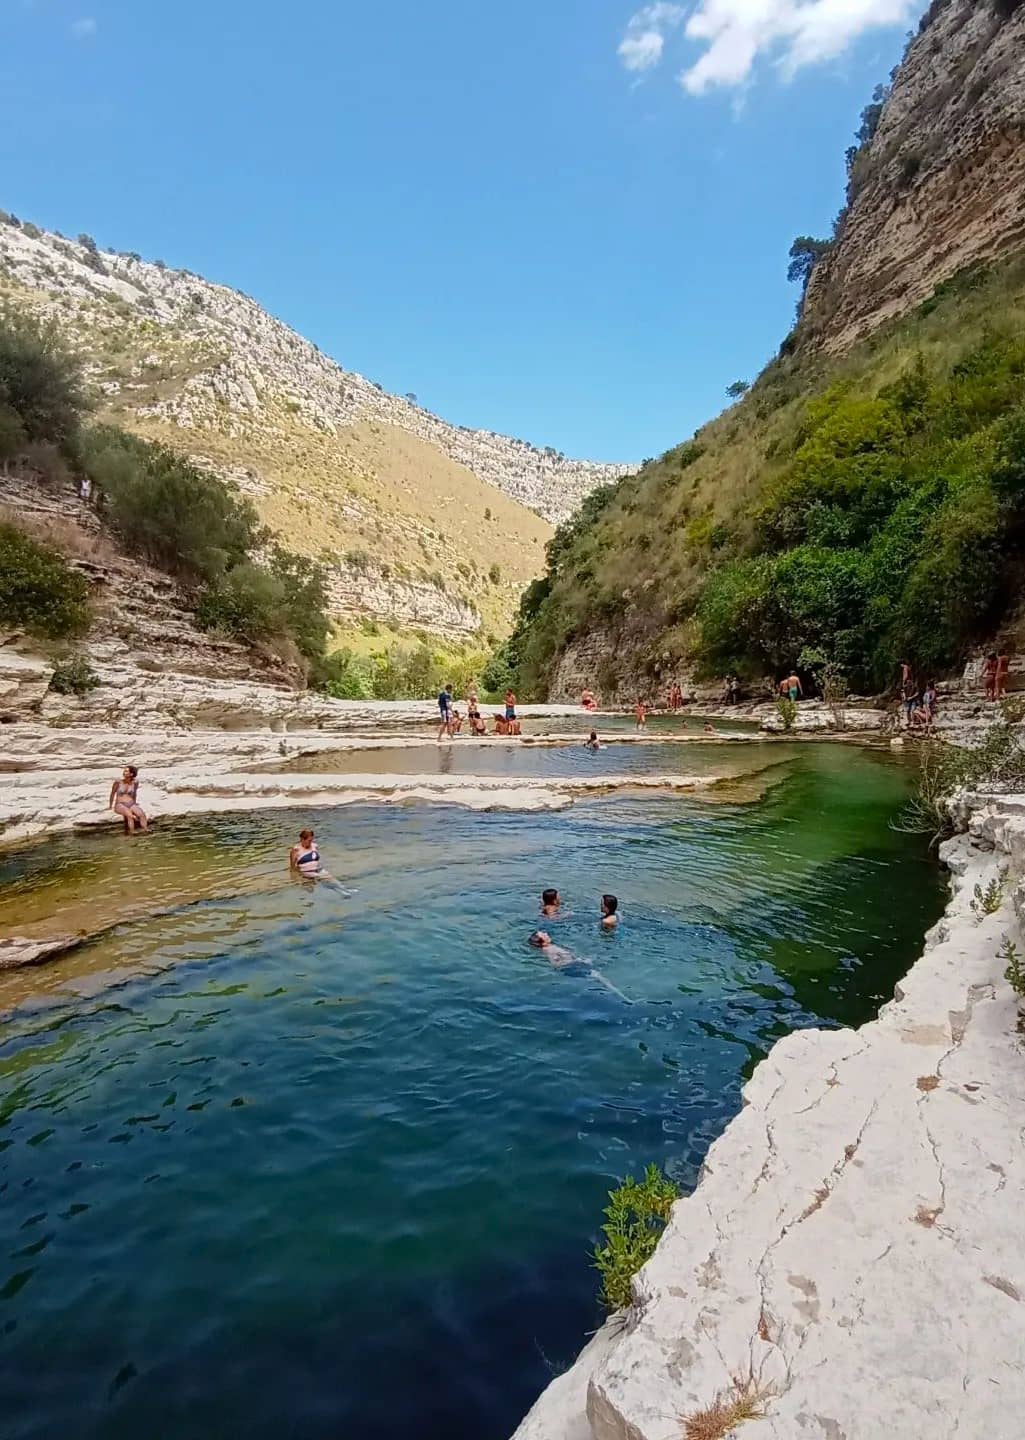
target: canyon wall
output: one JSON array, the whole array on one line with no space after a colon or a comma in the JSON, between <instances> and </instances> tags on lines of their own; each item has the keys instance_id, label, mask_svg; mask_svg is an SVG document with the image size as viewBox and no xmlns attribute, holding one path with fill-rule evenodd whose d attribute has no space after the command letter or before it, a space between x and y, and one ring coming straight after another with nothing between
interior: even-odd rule
<instances>
[{"instance_id":1,"label":"canyon wall","mask_svg":"<svg viewBox=\"0 0 1025 1440\"><path fill-rule=\"evenodd\" d=\"M813 270L799 333L806 342L840 353L887 321L928 299L939 284L969 266L991 260L1025 244L1025 6L1002 0L939 0L931 6L898 71L873 140L856 162L853 197L832 249Z\"/></svg>"}]
</instances>

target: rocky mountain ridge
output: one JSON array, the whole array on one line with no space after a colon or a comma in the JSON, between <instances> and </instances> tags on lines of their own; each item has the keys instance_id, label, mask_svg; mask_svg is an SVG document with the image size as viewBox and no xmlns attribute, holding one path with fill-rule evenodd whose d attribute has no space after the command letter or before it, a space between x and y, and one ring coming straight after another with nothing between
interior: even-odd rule
<instances>
[{"instance_id":1,"label":"rocky mountain ridge","mask_svg":"<svg viewBox=\"0 0 1025 1440\"><path fill-rule=\"evenodd\" d=\"M194 431L212 427L234 434L272 423L264 409L271 401L282 404L305 425L330 435L364 421L393 426L423 440L478 477L555 524L568 516L592 489L625 473L633 467L570 459L553 450L490 431L449 424L408 398L395 397L357 373L348 371L240 291L132 255L110 252L10 221L0 226L0 267L14 283L52 297L67 313L77 301L102 300L124 319L126 307L157 327L179 331L190 347L193 366L167 398L147 399L138 412ZM92 368L106 397L130 400L133 380L108 378L94 361Z\"/></svg>"},{"instance_id":2,"label":"rocky mountain ridge","mask_svg":"<svg viewBox=\"0 0 1025 1440\"><path fill-rule=\"evenodd\" d=\"M798 335L830 352L841 353L884 323L928 299L936 287L969 266L997 258L1025 242L1025 7L1016 0L933 0L898 69L874 136L852 172L852 195L832 247L812 272Z\"/></svg>"},{"instance_id":3,"label":"rocky mountain ridge","mask_svg":"<svg viewBox=\"0 0 1025 1440\"><path fill-rule=\"evenodd\" d=\"M262 518L289 547L326 565L335 618L345 631L369 622L484 647L505 630L523 586L539 573L552 523L563 518L595 487L621 474L624 468L576 461L494 433L451 426L415 403L392 396L358 374L346 371L248 297L221 285L132 256L100 251L86 235L73 242L0 212L0 302L49 318L79 356L97 401L97 416L178 450L233 482L253 500Z\"/></svg>"}]
</instances>

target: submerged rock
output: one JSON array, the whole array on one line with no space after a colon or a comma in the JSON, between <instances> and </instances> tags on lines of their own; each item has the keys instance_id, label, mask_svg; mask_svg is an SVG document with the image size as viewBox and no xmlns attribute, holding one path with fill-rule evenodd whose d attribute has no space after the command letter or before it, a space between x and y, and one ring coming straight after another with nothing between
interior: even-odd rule
<instances>
[{"instance_id":1,"label":"submerged rock","mask_svg":"<svg viewBox=\"0 0 1025 1440\"><path fill-rule=\"evenodd\" d=\"M0 971L39 964L76 948L82 943L84 937L77 935L65 935L42 940L38 940L20 937L0 938Z\"/></svg>"}]
</instances>

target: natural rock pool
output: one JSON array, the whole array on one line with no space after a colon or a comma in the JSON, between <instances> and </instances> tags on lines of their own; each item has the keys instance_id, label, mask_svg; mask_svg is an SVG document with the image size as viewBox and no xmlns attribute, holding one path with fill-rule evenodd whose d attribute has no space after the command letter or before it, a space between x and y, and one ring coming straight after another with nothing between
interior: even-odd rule
<instances>
[{"instance_id":1,"label":"natural rock pool","mask_svg":"<svg viewBox=\"0 0 1025 1440\"><path fill-rule=\"evenodd\" d=\"M351 808L314 815L322 850L345 889L288 879L286 852L305 813L240 814L165 826L146 839L59 840L0 860L0 934L124 924L46 969L0 975L0 1378L4 1440L232 1437L501 1440L599 1320L589 1257L609 1187L653 1159L690 1187L709 1144L739 1107L741 1082L777 1037L797 1026L863 1023L887 997L943 905L944 882L919 841L890 830L907 778L890 756L828 744L788 749L783 775L755 801L607 797L557 814L476 814L449 807ZM571 913L551 927L558 943L597 964L633 1005L591 980L555 972L525 944L545 884L559 885ZM620 895L625 922L614 937L597 933L597 895L606 888Z\"/></svg>"}]
</instances>

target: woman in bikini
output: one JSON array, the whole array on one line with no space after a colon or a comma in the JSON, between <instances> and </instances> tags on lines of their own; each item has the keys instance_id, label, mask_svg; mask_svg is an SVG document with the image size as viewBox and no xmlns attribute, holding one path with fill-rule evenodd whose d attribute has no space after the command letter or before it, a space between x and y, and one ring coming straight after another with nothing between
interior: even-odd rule
<instances>
[{"instance_id":1,"label":"woman in bikini","mask_svg":"<svg viewBox=\"0 0 1025 1440\"><path fill-rule=\"evenodd\" d=\"M290 868L305 876L315 877L321 874L323 869L321 859L313 830L305 829L300 832L299 842L291 848L289 858Z\"/></svg>"},{"instance_id":2,"label":"woman in bikini","mask_svg":"<svg viewBox=\"0 0 1025 1440\"><path fill-rule=\"evenodd\" d=\"M123 819L125 832L129 834L134 833L137 824L141 831L148 831L148 823L146 815L137 802L138 788L137 776L139 770L134 766L127 766L123 771L121 779L114 782L111 789L108 806Z\"/></svg>"}]
</instances>

